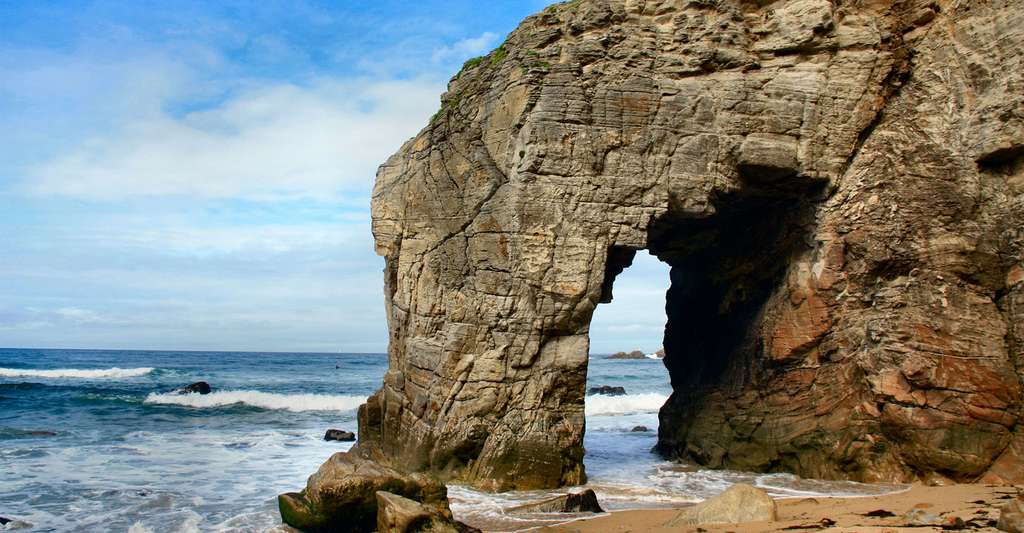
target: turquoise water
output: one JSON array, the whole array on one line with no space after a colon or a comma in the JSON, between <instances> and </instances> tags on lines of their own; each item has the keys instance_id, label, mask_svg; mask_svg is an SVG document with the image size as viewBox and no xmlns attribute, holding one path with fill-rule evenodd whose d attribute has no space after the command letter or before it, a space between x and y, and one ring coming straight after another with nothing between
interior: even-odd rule
<instances>
[{"instance_id":1,"label":"turquoise water","mask_svg":"<svg viewBox=\"0 0 1024 533\"><path fill-rule=\"evenodd\" d=\"M356 429L355 408L380 385L387 361L384 354L251 353L0 349L0 515L32 523L31 531L268 531L279 525L275 495L302 488L308 475L334 452L348 449L351 444L322 441L326 428ZM607 509L675 505L715 495L735 481L755 482L780 495L873 493L892 487L806 481L783 475L761 476L695 469L665 462L650 452L656 440L657 410L670 392L667 373L659 360L611 360L595 357L590 360L589 384L625 386L628 396L587 398L586 464L590 481ZM503 511L508 506L548 496L549 492L487 494L452 485L449 490L457 517L490 530L511 530L559 520L552 516L510 516ZM211 383L215 393L203 396L167 393L199 379ZM635 425L646 425L651 431L631 432Z\"/></svg>"}]
</instances>

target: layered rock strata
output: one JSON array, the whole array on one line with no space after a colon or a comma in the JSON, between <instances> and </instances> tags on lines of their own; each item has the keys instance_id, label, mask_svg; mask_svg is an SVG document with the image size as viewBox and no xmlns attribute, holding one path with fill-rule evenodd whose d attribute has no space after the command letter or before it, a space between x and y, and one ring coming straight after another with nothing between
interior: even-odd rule
<instances>
[{"instance_id":1,"label":"layered rock strata","mask_svg":"<svg viewBox=\"0 0 1024 533\"><path fill-rule=\"evenodd\" d=\"M437 116L379 169L371 208L377 251L386 258L385 281L390 340L389 365L382 388L360 408L358 453L402 469L431 472L488 489L551 487L581 482L589 324L596 305L611 300L613 279L644 248L672 266L664 347L674 393L661 412L659 451L704 465L858 480L1020 479L1024 442L1020 427L1024 362L1024 1L581 0L555 5L525 20L495 52L468 64L450 83Z\"/></svg>"}]
</instances>

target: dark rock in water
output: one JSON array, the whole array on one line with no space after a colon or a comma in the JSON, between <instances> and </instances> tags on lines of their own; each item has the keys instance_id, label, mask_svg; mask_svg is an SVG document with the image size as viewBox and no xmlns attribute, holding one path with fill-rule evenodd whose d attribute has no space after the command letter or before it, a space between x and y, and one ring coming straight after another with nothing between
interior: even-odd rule
<instances>
[{"instance_id":1,"label":"dark rock in water","mask_svg":"<svg viewBox=\"0 0 1024 533\"><path fill-rule=\"evenodd\" d=\"M618 352L607 357L607 359L647 359L647 357L642 351L638 350L633 351L628 353L624 352Z\"/></svg>"},{"instance_id":2,"label":"dark rock in water","mask_svg":"<svg viewBox=\"0 0 1024 533\"><path fill-rule=\"evenodd\" d=\"M350 442L356 440L356 435L353 433L348 431L337 429L328 429L324 437L324 441L333 441Z\"/></svg>"},{"instance_id":3,"label":"dark rock in water","mask_svg":"<svg viewBox=\"0 0 1024 533\"><path fill-rule=\"evenodd\" d=\"M210 386L207 382L203 381L198 381L200 382L193 383L176 391L180 394L186 394L197 393L203 395L210 394L212 390Z\"/></svg>"},{"instance_id":4,"label":"dark rock in water","mask_svg":"<svg viewBox=\"0 0 1024 533\"><path fill-rule=\"evenodd\" d=\"M304 490L299 493L286 493L278 497L279 510L283 521L290 526L312 533L341 531L352 532L374 531L377 524L378 506L377 491L384 491L416 501L435 510L441 516L451 519L446 487L441 482L430 476L422 474L405 474L370 460L345 452L335 454L310 477Z\"/></svg>"},{"instance_id":5,"label":"dark rock in water","mask_svg":"<svg viewBox=\"0 0 1024 533\"><path fill-rule=\"evenodd\" d=\"M50 437L57 436L56 432L45 430L30 430L25 432L26 436L43 437Z\"/></svg>"},{"instance_id":6,"label":"dark rock in water","mask_svg":"<svg viewBox=\"0 0 1024 533\"><path fill-rule=\"evenodd\" d=\"M480 533L480 530L456 521L433 508L410 499L386 491L377 491L376 496L378 508L377 517L377 533L414 533L428 531L434 533Z\"/></svg>"},{"instance_id":7,"label":"dark rock in water","mask_svg":"<svg viewBox=\"0 0 1024 533\"><path fill-rule=\"evenodd\" d=\"M630 432L648 432L649 430L650 429L645 426L641 425L640 425L633 427Z\"/></svg>"},{"instance_id":8,"label":"dark rock in water","mask_svg":"<svg viewBox=\"0 0 1024 533\"><path fill-rule=\"evenodd\" d=\"M30 523L15 519L0 516L0 525L4 531L11 530L28 529L34 527Z\"/></svg>"},{"instance_id":9,"label":"dark rock in water","mask_svg":"<svg viewBox=\"0 0 1024 533\"><path fill-rule=\"evenodd\" d=\"M602 386L590 387L588 391L588 395L594 395L598 394L602 395L617 396L626 395L626 390L620 386L614 386L600 385Z\"/></svg>"},{"instance_id":10,"label":"dark rock in water","mask_svg":"<svg viewBox=\"0 0 1024 533\"><path fill-rule=\"evenodd\" d=\"M583 512L600 513L604 512L599 503L593 490L588 489L578 493L571 493L544 500L540 502L513 507L509 511L515 513L579 513Z\"/></svg>"}]
</instances>

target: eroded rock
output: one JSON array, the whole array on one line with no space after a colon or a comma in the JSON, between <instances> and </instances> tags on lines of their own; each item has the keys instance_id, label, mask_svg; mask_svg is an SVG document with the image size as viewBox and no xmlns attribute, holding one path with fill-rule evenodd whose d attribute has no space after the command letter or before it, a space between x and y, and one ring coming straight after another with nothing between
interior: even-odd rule
<instances>
[{"instance_id":1,"label":"eroded rock","mask_svg":"<svg viewBox=\"0 0 1024 533\"><path fill-rule=\"evenodd\" d=\"M420 532L441 533L480 533L480 530L454 520L449 516L439 512L434 508L421 503L389 492L380 491L376 493L378 508L376 528L376 533L416 533Z\"/></svg>"},{"instance_id":2,"label":"eroded rock","mask_svg":"<svg viewBox=\"0 0 1024 533\"><path fill-rule=\"evenodd\" d=\"M446 487L431 476L416 473L404 474L390 468L346 452L335 454L310 477L304 490L299 493L286 493L277 497L282 521L291 526L307 532L359 532L374 531L378 520L378 490L415 500L442 516L451 519Z\"/></svg>"},{"instance_id":3,"label":"eroded rock","mask_svg":"<svg viewBox=\"0 0 1024 533\"><path fill-rule=\"evenodd\" d=\"M802 0L706 2L583 0L553 6L523 22L500 48L454 77L432 122L379 168L373 195L373 228L377 252L384 256L390 363L382 388L360 408L358 454L492 490L581 484L589 324L596 305L612 300L614 277L630 264L637 250L645 249L671 265L664 350L674 392L660 413L659 452L710 467L796 472L807 477L899 481L944 478L1022 480L1021 371L1024 367L1024 100L1024 9L1015 1L953 3Z\"/></svg>"},{"instance_id":4,"label":"eroded rock","mask_svg":"<svg viewBox=\"0 0 1024 533\"><path fill-rule=\"evenodd\" d=\"M550 498L540 502L532 503L510 508L508 512L517 513L598 513L604 512L599 503L596 495L593 490L587 489L578 493L571 493Z\"/></svg>"}]
</instances>

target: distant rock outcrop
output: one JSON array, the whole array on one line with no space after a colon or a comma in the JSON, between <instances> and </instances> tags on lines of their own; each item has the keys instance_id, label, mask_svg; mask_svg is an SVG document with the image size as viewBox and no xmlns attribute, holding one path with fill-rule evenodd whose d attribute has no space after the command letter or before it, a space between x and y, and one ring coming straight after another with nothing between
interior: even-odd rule
<instances>
[{"instance_id":1,"label":"distant rock outcrop","mask_svg":"<svg viewBox=\"0 0 1024 533\"><path fill-rule=\"evenodd\" d=\"M590 387L588 390L588 395L600 395L619 396L626 395L626 391L624 387L618 386L601 385L601 386Z\"/></svg>"},{"instance_id":2,"label":"distant rock outcrop","mask_svg":"<svg viewBox=\"0 0 1024 533\"><path fill-rule=\"evenodd\" d=\"M472 61L450 82L437 116L379 168L371 205L376 249L384 258L390 365L381 388L360 408L357 453L409 470L426 471L487 489L551 487L584 482L583 437L590 320L598 303L611 301L613 280L643 248L671 266L664 348L674 391L660 413L659 452L710 467L794 472L808 477L903 481L936 478L970 481L985 478L1022 481L1024 340L1024 37L1024 6L1017 0L862 2L818 0L739 1L579 0L553 6L528 18L489 56Z\"/></svg>"},{"instance_id":3,"label":"distant rock outcrop","mask_svg":"<svg viewBox=\"0 0 1024 533\"><path fill-rule=\"evenodd\" d=\"M634 350L630 352L617 352L607 357L609 359L648 359L645 353L639 350Z\"/></svg>"}]
</instances>

